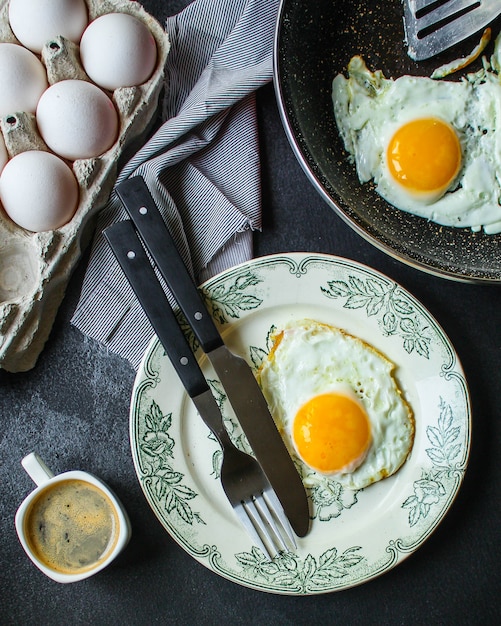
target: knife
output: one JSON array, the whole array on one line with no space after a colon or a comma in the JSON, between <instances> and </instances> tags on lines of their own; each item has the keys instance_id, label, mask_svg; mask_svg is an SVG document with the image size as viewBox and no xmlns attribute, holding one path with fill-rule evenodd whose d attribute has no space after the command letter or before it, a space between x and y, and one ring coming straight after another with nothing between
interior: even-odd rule
<instances>
[{"instance_id":1,"label":"knife","mask_svg":"<svg viewBox=\"0 0 501 626\"><path fill-rule=\"evenodd\" d=\"M243 358L231 352L225 344L200 294L189 273L142 177L135 176L119 184L116 188L118 197L129 214L160 272L190 325L201 347L208 357L216 372L243 431L257 459L278 497L296 535L302 537L307 534L309 527L309 507L305 488L271 415L265 399L250 367Z\"/></svg>"}]
</instances>

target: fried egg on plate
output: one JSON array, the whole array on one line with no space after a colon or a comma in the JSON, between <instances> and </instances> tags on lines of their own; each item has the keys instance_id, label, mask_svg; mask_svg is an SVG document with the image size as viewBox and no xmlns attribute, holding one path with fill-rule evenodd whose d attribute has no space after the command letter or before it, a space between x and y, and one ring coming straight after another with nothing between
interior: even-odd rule
<instances>
[{"instance_id":1,"label":"fried egg on plate","mask_svg":"<svg viewBox=\"0 0 501 626\"><path fill-rule=\"evenodd\" d=\"M332 92L335 119L346 149L354 160L360 183L373 179L378 193L388 202L398 208L447 226L468 227L475 231L482 229L489 234L501 232L501 84L499 74L486 68L458 82L433 80L425 77L402 76L394 80L385 78L381 71L371 72L361 57L354 56L348 66L348 78L340 74L334 78Z\"/></svg>"},{"instance_id":2,"label":"fried egg on plate","mask_svg":"<svg viewBox=\"0 0 501 626\"><path fill-rule=\"evenodd\" d=\"M394 364L369 344L337 328L312 320L300 320L290 324L273 335L273 346L258 372L258 379L278 428L291 454L319 477L328 476L350 489L360 489L395 473L403 464L412 448L414 436L414 417L393 376Z\"/></svg>"}]
</instances>

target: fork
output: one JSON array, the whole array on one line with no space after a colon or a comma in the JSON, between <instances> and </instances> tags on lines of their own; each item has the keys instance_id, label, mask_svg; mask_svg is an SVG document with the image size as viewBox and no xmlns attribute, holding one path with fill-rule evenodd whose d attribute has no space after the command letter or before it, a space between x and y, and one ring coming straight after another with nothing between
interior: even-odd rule
<instances>
[{"instance_id":1,"label":"fork","mask_svg":"<svg viewBox=\"0 0 501 626\"><path fill-rule=\"evenodd\" d=\"M409 56L418 61L424 60L434 56L474 34L501 15L501 5L500 0L404 0L404 22Z\"/></svg>"},{"instance_id":2,"label":"fork","mask_svg":"<svg viewBox=\"0 0 501 626\"><path fill-rule=\"evenodd\" d=\"M217 439L223 453L220 474L222 487L238 518L257 546L272 559L280 552L295 550L296 544L291 526L275 493L257 460L234 445L225 428L221 411L216 401L181 328L134 228L128 219L107 228L103 233L167 354L201 417Z\"/></svg>"}]
</instances>

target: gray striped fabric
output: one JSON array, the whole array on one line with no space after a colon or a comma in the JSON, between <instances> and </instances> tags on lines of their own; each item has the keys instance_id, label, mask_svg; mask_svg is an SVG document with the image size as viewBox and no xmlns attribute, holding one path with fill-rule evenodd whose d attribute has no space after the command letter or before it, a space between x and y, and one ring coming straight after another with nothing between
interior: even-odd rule
<instances>
[{"instance_id":1,"label":"gray striped fabric","mask_svg":"<svg viewBox=\"0 0 501 626\"><path fill-rule=\"evenodd\" d=\"M200 283L216 273L252 257L252 231L261 227L259 159L255 101L255 90L271 80L273 37L279 1L271 0L196 0L183 11L165 22L172 46L166 64L166 93L163 111L164 123L122 170L117 182L134 175L143 176L195 280ZM71 321L81 331L127 359L137 368L153 332L101 233L103 229L127 216L113 191L109 202L99 215L96 234L79 302Z\"/></svg>"}]
</instances>

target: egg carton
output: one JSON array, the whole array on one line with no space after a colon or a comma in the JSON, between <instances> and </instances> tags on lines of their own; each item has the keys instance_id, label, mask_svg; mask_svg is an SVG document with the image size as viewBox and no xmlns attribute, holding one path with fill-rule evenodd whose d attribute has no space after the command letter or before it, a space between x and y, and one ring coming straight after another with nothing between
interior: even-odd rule
<instances>
[{"instance_id":1,"label":"egg carton","mask_svg":"<svg viewBox=\"0 0 501 626\"><path fill-rule=\"evenodd\" d=\"M70 163L79 185L80 194L78 208L70 222L56 230L34 233L17 226L0 206L0 367L11 372L27 371L34 366L48 338L72 272L90 238L97 212L106 204L117 175L117 162L127 146L146 132L157 111L159 97L163 84L163 70L170 46L167 34L156 20L146 12L138 2L126 0L86 0L90 21L104 14L119 12L128 13L143 21L153 35L157 45L157 62L154 72L148 81L136 87L119 88L112 93L107 92L114 102L120 118L119 135L114 145L104 154L96 158L78 160ZM64 79L81 79L90 81L81 65L78 46L62 37L56 37L44 46L42 59L47 71L49 86ZM17 112L0 119L0 126L10 158L26 150L49 150L39 134L34 114ZM0 0L0 42L19 43L10 28L8 17L8 0Z\"/></svg>"}]
</instances>

